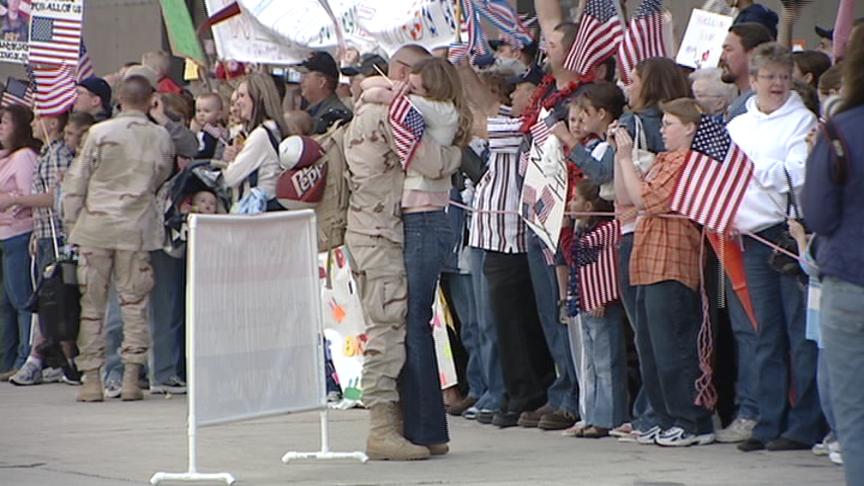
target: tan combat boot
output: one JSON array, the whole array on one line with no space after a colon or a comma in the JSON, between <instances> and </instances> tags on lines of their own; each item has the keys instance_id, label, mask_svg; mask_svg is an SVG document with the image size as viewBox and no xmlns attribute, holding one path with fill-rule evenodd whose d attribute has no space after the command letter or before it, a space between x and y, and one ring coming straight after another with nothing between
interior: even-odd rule
<instances>
[{"instance_id":1,"label":"tan combat boot","mask_svg":"<svg viewBox=\"0 0 864 486\"><path fill-rule=\"evenodd\" d=\"M124 366L124 371L121 389L121 401L134 401L143 399L143 393L139 386L139 377L142 365L138 364L132 364L126 363Z\"/></svg>"},{"instance_id":2,"label":"tan combat boot","mask_svg":"<svg viewBox=\"0 0 864 486\"><path fill-rule=\"evenodd\" d=\"M86 371L83 376L83 385L78 394L77 401L84 402L100 402L104 401L102 382L99 370Z\"/></svg>"},{"instance_id":3,"label":"tan combat boot","mask_svg":"<svg viewBox=\"0 0 864 486\"><path fill-rule=\"evenodd\" d=\"M386 403L370 407L370 429L367 441L366 455L373 460L390 460L401 461L427 459L430 455L429 449L413 444L397 433L398 417L398 411L395 403Z\"/></svg>"}]
</instances>

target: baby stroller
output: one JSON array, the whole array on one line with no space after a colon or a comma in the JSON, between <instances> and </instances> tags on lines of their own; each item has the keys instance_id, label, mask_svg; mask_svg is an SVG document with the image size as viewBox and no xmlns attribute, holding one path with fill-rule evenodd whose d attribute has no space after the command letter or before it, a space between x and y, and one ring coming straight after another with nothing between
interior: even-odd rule
<instances>
[{"instance_id":1,"label":"baby stroller","mask_svg":"<svg viewBox=\"0 0 864 486\"><path fill-rule=\"evenodd\" d=\"M210 160L193 160L189 165L166 182L159 191L158 199L163 205L164 222L166 235L163 250L169 255L176 258L181 258L185 255L188 229L187 224L188 211L184 211L184 207L194 194L203 191L212 192L216 197L217 205L216 212L220 214L226 214L231 203L231 199L226 189L221 186L219 179L220 171L210 165Z\"/></svg>"}]
</instances>

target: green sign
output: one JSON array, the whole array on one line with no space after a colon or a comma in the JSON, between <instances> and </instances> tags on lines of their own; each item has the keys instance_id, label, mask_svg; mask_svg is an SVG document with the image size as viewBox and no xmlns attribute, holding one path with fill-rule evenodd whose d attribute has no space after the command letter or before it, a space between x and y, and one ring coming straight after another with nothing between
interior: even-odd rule
<instances>
[{"instance_id":1,"label":"green sign","mask_svg":"<svg viewBox=\"0 0 864 486\"><path fill-rule=\"evenodd\" d=\"M200 65L206 66L207 60L202 49L188 9L184 0L160 0L163 19L166 27L173 54L177 56L192 59Z\"/></svg>"}]
</instances>

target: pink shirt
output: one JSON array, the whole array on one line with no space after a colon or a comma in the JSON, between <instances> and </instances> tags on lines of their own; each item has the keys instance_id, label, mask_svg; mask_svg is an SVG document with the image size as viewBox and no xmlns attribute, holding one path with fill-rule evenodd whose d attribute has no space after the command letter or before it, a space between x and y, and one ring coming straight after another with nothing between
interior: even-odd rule
<instances>
[{"instance_id":1,"label":"pink shirt","mask_svg":"<svg viewBox=\"0 0 864 486\"><path fill-rule=\"evenodd\" d=\"M0 193L29 194L31 187L34 170L38 156L36 152L28 148L22 148L10 155L7 150L0 150ZM0 240L4 240L33 231L32 209L13 206L0 213Z\"/></svg>"}]
</instances>

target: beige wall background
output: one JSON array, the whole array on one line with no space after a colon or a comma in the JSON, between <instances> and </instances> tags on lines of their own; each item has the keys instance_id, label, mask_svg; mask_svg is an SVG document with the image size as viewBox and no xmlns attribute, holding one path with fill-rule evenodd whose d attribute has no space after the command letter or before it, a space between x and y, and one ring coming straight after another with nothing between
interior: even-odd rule
<instances>
[{"instance_id":1,"label":"beige wall background","mask_svg":"<svg viewBox=\"0 0 864 486\"><path fill-rule=\"evenodd\" d=\"M141 53L166 46L158 0L85 0L85 41L99 75L115 71L119 66L128 61L140 61ZM819 41L813 30L814 25L829 27L833 25L839 0L814 0L806 7L795 29L793 38L805 40L807 46L813 46ZM679 41L683 34L692 9L701 7L705 0L666 0L665 4L673 13ZM0 63L0 83L8 76L24 77L24 66ZM205 17L203 0L186 0L197 24ZM533 0L517 0L521 11L533 10ZM781 9L780 0L764 0L763 3L779 13ZM857 0L856 5L856 17L864 16L864 0ZM562 0L562 6L567 10L576 4L576 0ZM638 7L639 0L627 0L628 9L632 11Z\"/></svg>"}]
</instances>

